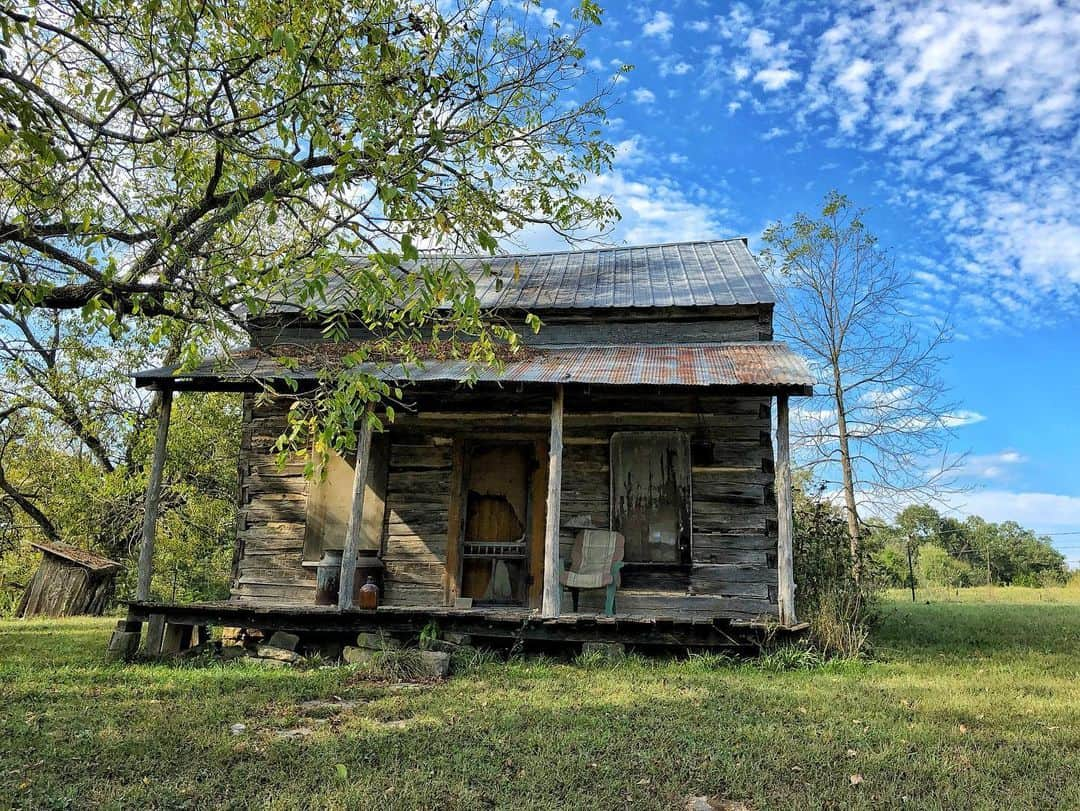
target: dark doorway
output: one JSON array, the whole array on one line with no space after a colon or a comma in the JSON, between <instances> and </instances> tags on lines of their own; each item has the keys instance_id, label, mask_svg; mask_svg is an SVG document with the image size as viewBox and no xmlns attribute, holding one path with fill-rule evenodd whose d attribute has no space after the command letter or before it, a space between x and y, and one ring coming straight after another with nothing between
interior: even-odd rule
<instances>
[{"instance_id":1,"label":"dark doorway","mask_svg":"<svg viewBox=\"0 0 1080 811\"><path fill-rule=\"evenodd\" d=\"M531 512L530 485L537 466L533 443L479 443L471 446L466 487L465 523L462 547L461 595L481 604L522 605L528 601Z\"/></svg>"}]
</instances>

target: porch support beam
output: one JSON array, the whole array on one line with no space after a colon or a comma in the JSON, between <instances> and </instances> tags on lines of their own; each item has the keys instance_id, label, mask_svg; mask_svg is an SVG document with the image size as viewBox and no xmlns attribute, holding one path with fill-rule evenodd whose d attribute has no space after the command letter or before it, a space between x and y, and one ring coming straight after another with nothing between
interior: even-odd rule
<instances>
[{"instance_id":1,"label":"porch support beam","mask_svg":"<svg viewBox=\"0 0 1080 811\"><path fill-rule=\"evenodd\" d=\"M543 588L541 613L544 618L559 617L561 610L561 594L559 564L559 542L563 445L563 421L564 391L562 385L557 385L552 401L551 410L544 547Z\"/></svg>"},{"instance_id":2,"label":"porch support beam","mask_svg":"<svg viewBox=\"0 0 1080 811\"><path fill-rule=\"evenodd\" d=\"M795 602L795 587L793 571L793 510L789 428L789 405L787 395L780 395L776 397L777 405L776 454L776 491L778 538L777 560L778 578L778 602L779 618L782 625L791 626L796 625Z\"/></svg>"},{"instance_id":3,"label":"porch support beam","mask_svg":"<svg viewBox=\"0 0 1080 811\"><path fill-rule=\"evenodd\" d=\"M372 437L371 420L372 405L369 403L363 412L357 434L357 447L355 463L350 515L348 523L340 571L338 606L340 610L352 609L358 551L361 538L364 501L370 463L370 454Z\"/></svg>"},{"instance_id":4,"label":"porch support beam","mask_svg":"<svg viewBox=\"0 0 1080 811\"><path fill-rule=\"evenodd\" d=\"M166 458L168 434L171 418L173 392L167 388L160 392L158 423L151 464L150 478L145 496L145 502L142 529L142 539L139 557L136 596L139 601L149 601L150 597L154 548L164 465Z\"/></svg>"}]
</instances>

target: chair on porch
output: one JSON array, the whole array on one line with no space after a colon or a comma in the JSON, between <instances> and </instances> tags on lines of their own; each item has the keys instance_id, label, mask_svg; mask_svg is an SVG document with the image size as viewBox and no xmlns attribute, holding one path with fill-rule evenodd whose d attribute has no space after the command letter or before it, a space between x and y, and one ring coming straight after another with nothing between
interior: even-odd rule
<instances>
[{"instance_id":1,"label":"chair on porch","mask_svg":"<svg viewBox=\"0 0 1080 811\"><path fill-rule=\"evenodd\" d=\"M574 613L578 611L580 589L606 589L605 616L614 616L616 591L620 583L620 576L625 550L625 540L622 534L606 530L582 530L576 535L570 561L566 561L566 570L560 574L560 583L571 592Z\"/></svg>"}]
</instances>

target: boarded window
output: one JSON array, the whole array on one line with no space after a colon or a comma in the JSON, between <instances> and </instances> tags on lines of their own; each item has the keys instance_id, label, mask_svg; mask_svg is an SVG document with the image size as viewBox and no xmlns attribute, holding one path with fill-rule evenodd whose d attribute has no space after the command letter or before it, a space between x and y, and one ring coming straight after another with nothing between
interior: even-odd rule
<instances>
[{"instance_id":1,"label":"boarded window","mask_svg":"<svg viewBox=\"0 0 1080 811\"><path fill-rule=\"evenodd\" d=\"M351 498L354 474L355 455L343 457L331 451L326 464L325 476L311 481L307 506L303 559L305 563L317 563L325 550L343 550L351 508ZM372 436L370 461L362 515L360 549L380 551L384 515L387 475L388 441L384 434Z\"/></svg>"},{"instance_id":2,"label":"boarded window","mask_svg":"<svg viewBox=\"0 0 1080 811\"><path fill-rule=\"evenodd\" d=\"M690 562L691 514L691 494L690 447L686 433L672 431L618 432L612 436L610 447L611 461L611 527L626 536L625 559L629 561L659 563L686 563Z\"/></svg>"}]
</instances>

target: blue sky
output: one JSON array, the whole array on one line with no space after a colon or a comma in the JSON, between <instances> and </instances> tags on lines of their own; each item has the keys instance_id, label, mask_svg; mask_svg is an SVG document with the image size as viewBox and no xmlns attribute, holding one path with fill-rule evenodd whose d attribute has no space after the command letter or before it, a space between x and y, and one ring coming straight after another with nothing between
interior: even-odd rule
<instances>
[{"instance_id":1,"label":"blue sky","mask_svg":"<svg viewBox=\"0 0 1080 811\"><path fill-rule=\"evenodd\" d=\"M746 234L754 246L767 223L800 210L814 211L829 188L838 188L869 209L868 224L916 278L911 310L929 317L948 314L957 328L946 373L955 397L969 414L956 442L971 453L962 476L971 491L950 500L957 511L997 520L1013 519L1054 536L1074 566L1080 563L1080 361L1080 32L1080 4L1075 2L932 0L910 2L725 4L685 0L671 3L605 3L604 25L586 40L591 83L609 78L623 63L634 66L615 86L608 137L618 148L614 171L590 184L593 191L612 195L624 216L611 239L634 244ZM570 7L547 1L539 12L568 24ZM528 247L547 247L543 238L527 238Z\"/></svg>"}]
</instances>

